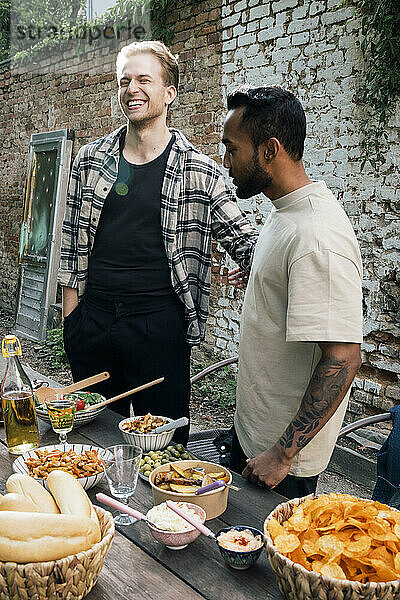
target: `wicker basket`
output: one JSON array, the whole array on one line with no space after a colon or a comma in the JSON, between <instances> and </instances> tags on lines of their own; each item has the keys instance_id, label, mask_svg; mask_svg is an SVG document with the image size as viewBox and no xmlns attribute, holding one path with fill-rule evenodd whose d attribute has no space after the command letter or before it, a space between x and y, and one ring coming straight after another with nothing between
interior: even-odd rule
<instances>
[{"instance_id":1,"label":"wicker basket","mask_svg":"<svg viewBox=\"0 0 400 600\"><path fill-rule=\"evenodd\" d=\"M89 550L54 561L37 563L19 564L11 562L0 562L0 600L59 600L63 599L74 600L80 600L88 594L97 581L106 556L110 548L115 533L113 516L107 511L95 506L101 529L102 539Z\"/></svg>"},{"instance_id":2,"label":"wicker basket","mask_svg":"<svg viewBox=\"0 0 400 600\"><path fill-rule=\"evenodd\" d=\"M272 541L267 529L268 519L275 518L281 523L289 518L292 514L293 508L304 502L307 497L294 499L279 505L268 516L264 523L264 537L267 554L279 588L285 598L291 600L391 600L400 599L400 580L384 583L362 583L346 580L334 579L315 572L308 571L300 565L295 563L278 552Z\"/></svg>"}]
</instances>

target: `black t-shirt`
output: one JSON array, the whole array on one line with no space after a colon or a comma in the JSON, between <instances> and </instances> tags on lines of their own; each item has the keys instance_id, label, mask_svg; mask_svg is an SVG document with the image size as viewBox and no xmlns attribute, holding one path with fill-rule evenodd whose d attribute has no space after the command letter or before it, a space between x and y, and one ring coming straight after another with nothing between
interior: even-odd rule
<instances>
[{"instance_id":1,"label":"black t-shirt","mask_svg":"<svg viewBox=\"0 0 400 600\"><path fill-rule=\"evenodd\" d=\"M91 291L116 297L128 296L134 299L139 296L157 297L173 294L170 271L161 232L161 190L168 158L174 139L174 135L161 155L150 162L142 165L134 165L125 160L121 152L117 179L105 200L95 237L93 249L89 261L88 285Z\"/></svg>"}]
</instances>

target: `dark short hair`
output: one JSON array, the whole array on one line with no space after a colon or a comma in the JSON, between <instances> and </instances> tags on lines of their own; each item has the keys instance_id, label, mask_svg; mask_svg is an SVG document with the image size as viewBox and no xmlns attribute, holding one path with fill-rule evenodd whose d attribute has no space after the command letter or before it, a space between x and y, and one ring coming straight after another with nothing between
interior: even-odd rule
<instances>
[{"instance_id":1,"label":"dark short hair","mask_svg":"<svg viewBox=\"0 0 400 600\"><path fill-rule=\"evenodd\" d=\"M260 144L272 137L277 138L284 147L289 156L296 161L302 158L304 150L304 142L306 134L306 117L300 101L289 91L277 86L263 87L253 87L241 86L228 95L227 102L228 110L243 107L242 124L246 130L256 150Z\"/></svg>"}]
</instances>

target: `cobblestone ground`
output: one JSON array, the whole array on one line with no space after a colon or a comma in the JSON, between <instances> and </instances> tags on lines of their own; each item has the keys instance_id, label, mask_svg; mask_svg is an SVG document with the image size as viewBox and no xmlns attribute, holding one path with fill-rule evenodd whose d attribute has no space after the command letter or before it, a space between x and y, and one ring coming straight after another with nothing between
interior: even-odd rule
<instances>
[{"instance_id":1,"label":"cobblestone ground","mask_svg":"<svg viewBox=\"0 0 400 600\"><path fill-rule=\"evenodd\" d=\"M317 488L317 493L322 493L339 492L351 494L361 498L371 498L372 492L372 488L360 485L341 475L328 470L320 475Z\"/></svg>"}]
</instances>

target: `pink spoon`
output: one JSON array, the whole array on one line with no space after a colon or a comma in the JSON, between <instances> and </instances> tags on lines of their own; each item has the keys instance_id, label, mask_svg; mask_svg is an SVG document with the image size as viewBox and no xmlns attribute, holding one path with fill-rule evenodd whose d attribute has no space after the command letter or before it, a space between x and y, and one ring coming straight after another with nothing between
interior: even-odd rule
<instances>
[{"instance_id":1,"label":"pink spoon","mask_svg":"<svg viewBox=\"0 0 400 600\"><path fill-rule=\"evenodd\" d=\"M142 513L102 493L96 493L96 499L100 502L111 507L116 509L126 514L130 515L140 521L144 521L148 524L157 529L159 529L154 523L147 519L147 517Z\"/></svg>"},{"instance_id":2,"label":"pink spoon","mask_svg":"<svg viewBox=\"0 0 400 600\"><path fill-rule=\"evenodd\" d=\"M177 514L198 530L205 536L216 540L216 536L211 530L204 525L200 523L190 515L187 514L183 511L171 501L167 499L166 505Z\"/></svg>"}]
</instances>

